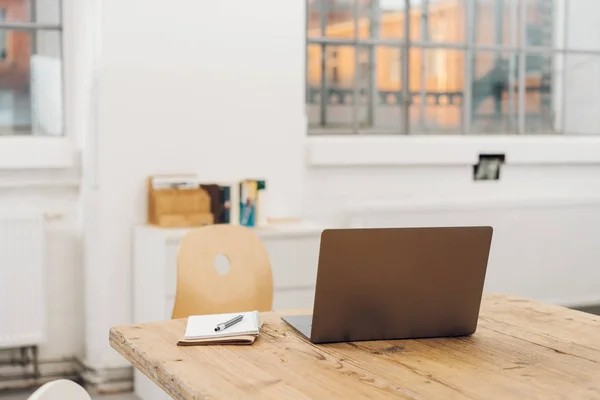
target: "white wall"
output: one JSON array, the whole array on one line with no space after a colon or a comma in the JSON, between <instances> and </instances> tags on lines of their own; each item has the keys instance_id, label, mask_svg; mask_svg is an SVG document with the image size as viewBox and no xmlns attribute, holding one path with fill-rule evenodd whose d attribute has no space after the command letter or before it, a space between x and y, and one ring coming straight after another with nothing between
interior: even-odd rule
<instances>
[{"instance_id":1,"label":"white wall","mask_svg":"<svg viewBox=\"0 0 600 400\"><path fill-rule=\"evenodd\" d=\"M269 0L258 2L203 2L184 0L173 3L143 0L131 1L110 0L102 3L102 54L99 69L97 124L96 150L86 149L86 159L93 181L86 183L84 203L86 279L86 361L96 369L127 364L108 346L107 335L110 326L131 322L131 242L133 225L145 221L146 178L151 174L186 172L196 172L205 180L234 180L246 177L265 177L274 196L271 209L282 215L300 215L302 204L304 125L304 2Z\"/></svg>"},{"instance_id":2,"label":"white wall","mask_svg":"<svg viewBox=\"0 0 600 400\"><path fill-rule=\"evenodd\" d=\"M43 359L83 354L93 368L129 365L108 346L108 329L113 325L131 322L131 235L133 225L145 221L145 179L151 174L194 171L207 180L231 180L249 176L266 178L275 201L271 210L275 214L300 214L332 224L342 224L344 204L438 198L534 197L549 198L567 193L581 198L600 195L600 167L596 165L563 166L509 165L503 169L501 182L472 182L470 165L403 167L304 167L305 122L304 117L304 1L264 0L257 2L204 2L181 0L174 5L148 0L104 0L92 16L100 21L101 35L91 44L82 39L94 21L78 24L81 34L68 39L67 56L86 55L66 62L68 119L74 138L84 147L82 201L76 189L13 189L0 191L0 205L28 202L64 212L64 218L51 224L52 253L47 256L52 276L48 306L53 317L48 346L42 349ZM73 72L75 67L90 71L83 77ZM85 306L85 326L80 325ZM81 270L80 257L84 259L85 271ZM89 61L99 56L97 66ZM20 174L10 178L20 182Z\"/></svg>"},{"instance_id":3,"label":"white wall","mask_svg":"<svg viewBox=\"0 0 600 400\"><path fill-rule=\"evenodd\" d=\"M152 174L190 171L199 173L206 180L226 180L252 176L265 176L278 200L271 211L280 214L299 214L334 224L343 224L343 204L443 197L475 198L494 197L552 197L569 192L574 196L586 197L599 194L600 166L505 166L500 182L473 183L471 164L455 166L325 168L304 166L304 1L287 2L265 0L258 2L202 2L183 0L167 9L163 2L142 0L127 2L112 0L102 4L102 52L99 74L97 114L97 137L90 139L86 153L87 177L92 177L85 185L86 361L97 368L127 365L108 345L106 334L110 326L131 321L131 226L144 221L145 203L145 179Z\"/></svg>"},{"instance_id":4,"label":"white wall","mask_svg":"<svg viewBox=\"0 0 600 400\"><path fill-rule=\"evenodd\" d=\"M308 217L326 220L336 224L344 223L344 209L355 204L406 202L425 201L444 199L468 199L472 200L502 197L520 199L537 198L552 198L571 196L586 198L600 196L600 165L574 166L513 166L509 165L502 167L500 181L474 181L472 177L473 171L471 165L455 166L366 167L351 168L321 167L309 168L306 177L305 212Z\"/></svg>"},{"instance_id":5,"label":"white wall","mask_svg":"<svg viewBox=\"0 0 600 400\"><path fill-rule=\"evenodd\" d=\"M381 226L492 225L495 229L485 286L488 291L509 293L565 305L581 306L600 303L599 269L600 255L597 243L600 230L597 222L600 216L600 165L574 166L513 166L509 164L503 168L500 182L476 182L471 179L472 170L471 166L367 168L312 168L307 175L306 212L314 218L326 220L333 224L348 224L351 220L366 223L353 226ZM353 209L354 212L346 214L345 209Z\"/></svg>"},{"instance_id":6,"label":"white wall","mask_svg":"<svg viewBox=\"0 0 600 400\"><path fill-rule=\"evenodd\" d=\"M552 196L513 199L491 198L487 199L478 196L473 199L464 198L454 199L442 198L422 199L412 202L392 202L384 205L355 208L348 218L351 227L478 226L493 226L493 238L487 268L484 291L488 293L504 293L531 298L550 303L577 307L600 304L600 271L597 267L599 253L597 239L600 235L600 197L591 198Z\"/></svg>"}]
</instances>

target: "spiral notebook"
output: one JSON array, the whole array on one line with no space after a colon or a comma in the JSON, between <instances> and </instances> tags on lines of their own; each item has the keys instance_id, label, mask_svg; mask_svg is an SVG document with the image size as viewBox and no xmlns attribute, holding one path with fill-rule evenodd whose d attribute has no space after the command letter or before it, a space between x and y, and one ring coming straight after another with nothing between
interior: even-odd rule
<instances>
[{"instance_id":1,"label":"spiral notebook","mask_svg":"<svg viewBox=\"0 0 600 400\"><path fill-rule=\"evenodd\" d=\"M193 316L188 317L186 330L183 338L178 341L178 346L204 345L207 344L252 344L259 335L261 324L259 311L251 311L251 312L216 314ZM214 331L216 326L229 320L241 314L243 317L241 321L219 332Z\"/></svg>"}]
</instances>

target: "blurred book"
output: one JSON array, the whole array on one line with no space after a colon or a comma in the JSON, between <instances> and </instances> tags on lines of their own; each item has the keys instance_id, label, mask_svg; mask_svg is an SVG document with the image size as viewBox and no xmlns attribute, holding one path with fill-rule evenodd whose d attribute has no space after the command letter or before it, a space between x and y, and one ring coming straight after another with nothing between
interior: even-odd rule
<instances>
[{"instance_id":1,"label":"blurred book","mask_svg":"<svg viewBox=\"0 0 600 400\"><path fill-rule=\"evenodd\" d=\"M264 217L264 210L261 206L260 201L266 188L266 184L265 180L246 179L240 183L240 199L239 204L240 220L239 218L240 225L248 227L256 227L261 220L266 220Z\"/></svg>"},{"instance_id":2,"label":"blurred book","mask_svg":"<svg viewBox=\"0 0 600 400\"><path fill-rule=\"evenodd\" d=\"M215 218L215 223L220 224L226 224L231 222L231 186L224 184L219 184L214 183L210 184L202 184L201 187L207 191L211 198L211 211Z\"/></svg>"},{"instance_id":3,"label":"blurred book","mask_svg":"<svg viewBox=\"0 0 600 400\"><path fill-rule=\"evenodd\" d=\"M219 223L231 223L231 187L227 186L219 186L219 196L220 206Z\"/></svg>"},{"instance_id":4,"label":"blurred book","mask_svg":"<svg viewBox=\"0 0 600 400\"><path fill-rule=\"evenodd\" d=\"M240 210L240 225L248 227L255 227L256 205L258 197L258 188L257 181L248 179L240 182L240 200L239 204Z\"/></svg>"}]
</instances>

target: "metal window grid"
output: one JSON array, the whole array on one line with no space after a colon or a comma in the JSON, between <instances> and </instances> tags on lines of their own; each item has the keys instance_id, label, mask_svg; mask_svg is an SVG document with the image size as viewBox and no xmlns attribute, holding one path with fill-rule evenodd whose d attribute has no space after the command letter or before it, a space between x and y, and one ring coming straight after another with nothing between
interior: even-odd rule
<instances>
[{"instance_id":1,"label":"metal window grid","mask_svg":"<svg viewBox=\"0 0 600 400\"><path fill-rule=\"evenodd\" d=\"M58 9L59 23L53 23L37 22L36 20L38 16L36 0L28 0L31 21L0 21L0 30L24 31L29 32L31 36L31 45L30 47L31 55L35 54L38 49L38 40L36 33L45 31L58 32L61 38L58 49L60 57L64 58L64 49L62 37L63 29L63 5L62 0L56 0L56 5ZM62 79L64 83L64 68L62 68ZM61 98L64 98L64 86L62 89L63 92ZM63 117L63 126L65 126Z\"/></svg>"},{"instance_id":2,"label":"metal window grid","mask_svg":"<svg viewBox=\"0 0 600 400\"><path fill-rule=\"evenodd\" d=\"M472 107L473 97L471 87L473 83L475 57L479 52L488 51L510 53L509 64L512 70L517 69L517 102L515 111L514 96L514 76L509 73L509 110L516 114L516 131L505 133L526 134L525 92L527 56L534 54L562 55L565 63L568 54L591 55L600 55L600 51L568 48L568 1L562 2L563 28L563 47L541 46L528 46L527 41L526 7L528 2L523 0L510 2L510 23L512 27L508 45L477 44L474 37L477 0L463 0L465 11L465 41L455 43L430 41L424 24L421 29L421 40L410 40L410 22L411 0L404 0L404 36L399 39L380 38L380 25L381 11L378 0L371 0L369 37L364 38L359 36L360 0L353 0L353 16L354 38L326 37L328 0L320 0L321 37L306 37L306 45L321 45L321 77L320 128L315 130L320 133L327 129L327 102L324 96L328 91L326 76L327 66L326 47L331 46L351 46L355 48L354 92L351 133L357 134L361 133L358 108L360 95L358 66L360 50L367 49L370 63L367 95L367 124L374 127L377 96L376 73L376 47L381 46L399 49L401 55L402 103L398 104L403 110L403 123L399 133L410 134L410 113L409 70L411 49L432 49L461 50L465 52L464 89L462 104L462 134L478 134L472 130ZM561 125L555 133L564 133L565 105L564 99L559 109ZM428 12L429 0L421 0L420 5L423 19ZM567 70L562 68L562 98L565 98ZM556 31L556 25L550 28Z\"/></svg>"}]
</instances>

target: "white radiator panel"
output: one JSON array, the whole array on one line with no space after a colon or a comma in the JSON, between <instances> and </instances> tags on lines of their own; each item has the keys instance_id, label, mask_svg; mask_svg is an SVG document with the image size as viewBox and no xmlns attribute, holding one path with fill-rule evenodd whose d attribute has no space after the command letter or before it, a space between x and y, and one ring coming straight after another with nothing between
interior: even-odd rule
<instances>
[{"instance_id":1,"label":"white radiator panel","mask_svg":"<svg viewBox=\"0 0 600 400\"><path fill-rule=\"evenodd\" d=\"M36 211L26 212L19 211L13 212L8 210L0 214L0 348L39 345L45 338L46 307L45 302L45 277L44 218L42 213Z\"/></svg>"},{"instance_id":2,"label":"white radiator panel","mask_svg":"<svg viewBox=\"0 0 600 400\"><path fill-rule=\"evenodd\" d=\"M600 199L551 199L466 201L451 203L443 200L410 204L375 204L348 207L348 224L352 227L394 227L491 225L494 229L494 233L486 277L485 291L509 293L567 306L600 304Z\"/></svg>"}]
</instances>

